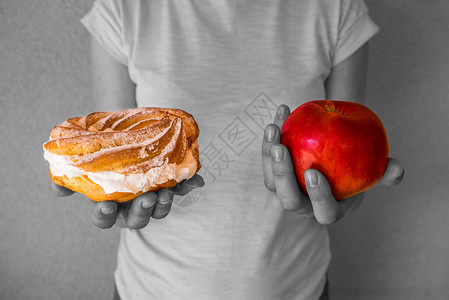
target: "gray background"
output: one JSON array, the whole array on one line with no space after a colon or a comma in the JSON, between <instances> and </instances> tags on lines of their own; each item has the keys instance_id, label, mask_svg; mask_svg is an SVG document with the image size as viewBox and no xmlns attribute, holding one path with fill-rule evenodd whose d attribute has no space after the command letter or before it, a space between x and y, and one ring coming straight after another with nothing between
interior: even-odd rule
<instances>
[{"instance_id":1,"label":"gray background","mask_svg":"<svg viewBox=\"0 0 449 300\"><path fill-rule=\"evenodd\" d=\"M65 0L49 1L0 0L0 118L1 138L0 161L2 165L0 176L0 299L112 299L112 281L119 231L115 228L106 231L95 228L90 221L90 202L80 195L64 199L55 198L48 189L47 163L42 159L42 143L47 140L51 127L71 116L84 115L92 111L89 92L88 53L88 35L78 21L91 6L91 0L73 1ZM389 134L391 155L399 159L406 168L406 175L402 184L393 188L378 188L367 193L366 200L360 211L330 227L333 255L330 271L331 291L334 300L368 299L449 299L449 229L448 140L449 124L448 120L449 66L447 55L449 47L449 2L445 0L366 0L372 17L382 30L372 41L367 104L380 115Z\"/></svg>"}]
</instances>

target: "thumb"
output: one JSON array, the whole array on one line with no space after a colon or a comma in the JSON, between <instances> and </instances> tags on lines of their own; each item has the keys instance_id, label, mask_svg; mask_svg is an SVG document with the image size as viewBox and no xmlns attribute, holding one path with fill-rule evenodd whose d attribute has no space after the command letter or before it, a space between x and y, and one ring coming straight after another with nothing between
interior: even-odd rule
<instances>
[{"instance_id":1,"label":"thumb","mask_svg":"<svg viewBox=\"0 0 449 300\"><path fill-rule=\"evenodd\" d=\"M332 193L330 186L328 182L322 173L317 170L313 169L307 169L304 174L308 195L311 201L315 217L319 223L326 225L335 223L338 219L339 215L340 207L338 203L335 199Z\"/></svg>"}]
</instances>

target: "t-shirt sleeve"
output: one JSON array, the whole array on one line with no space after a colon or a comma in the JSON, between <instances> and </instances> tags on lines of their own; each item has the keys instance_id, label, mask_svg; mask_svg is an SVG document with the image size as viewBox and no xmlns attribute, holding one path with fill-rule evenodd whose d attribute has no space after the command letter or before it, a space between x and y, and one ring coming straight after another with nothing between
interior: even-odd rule
<instances>
[{"instance_id":1,"label":"t-shirt sleeve","mask_svg":"<svg viewBox=\"0 0 449 300\"><path fill-rule=\"evenodd\" d=\"M333 66L335 66L347 59L380 30L368 15L368 10L363 0L341 0L340 13L337 42L333 58Z\"/></svg>"},{"instance_id":2,"label":"t-shirt sleeve","mask_svg":"<svg viewBox=\"0 0 449 300\"><path fill-rule=\"evenodd\" d=\"M121 63L127 66L129 57L124 41L124 34L121 7L120 3L114 0L96 0L91 9L80 21L98 42L116 59Z\"/></svg>"}]
</instances>

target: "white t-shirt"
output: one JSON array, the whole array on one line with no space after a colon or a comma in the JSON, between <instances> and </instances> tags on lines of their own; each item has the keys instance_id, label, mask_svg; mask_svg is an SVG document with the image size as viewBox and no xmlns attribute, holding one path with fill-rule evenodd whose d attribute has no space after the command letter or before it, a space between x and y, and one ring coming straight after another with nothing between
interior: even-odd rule
<instances>
[{"instance_id":1,"label":"white t-shirt","mask_svg":"<svg viewBox=\"0 0 449 300\"><path fill-rule=\"evenodd\" d=\"M96 0L92 9L81 21L84 25L117 60L128 66L131 78L137 85L137 102L139 106L182 108L194 116L200 128L199 147L202 167L199 173L205 180L205 186L183 198L175 198L171 213L163 220L151 220L147 227L140 230L122 229L115 278L119 293L123 300L162 299L231 299L236 300L317 299L322 291L330 256L327 228L314 220L285 211L275 196L264 187L261 148L264 126L273 122L277 105L287 104L292 110L306 101L325 98L324 82L332 67L345 60L377 32L378 28L369 17L363 0L138 0Z\"/></svg>"}]
</instances>

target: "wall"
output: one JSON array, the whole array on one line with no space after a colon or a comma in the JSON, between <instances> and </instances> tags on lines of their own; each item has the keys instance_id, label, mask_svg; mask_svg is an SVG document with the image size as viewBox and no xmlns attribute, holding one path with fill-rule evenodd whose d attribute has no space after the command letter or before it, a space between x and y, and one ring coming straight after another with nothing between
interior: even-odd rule
<instances>
[{"instance_id":1,"label":"wall","mask_svg":"<svg viewBox=\"0 0 449 300\"><path fill-rule=\"evenodd\" d=\"M43 160L41 147L53 125L61 122L65 116L84 115L92 110L89 98L88 53L88 36L78 21L91 5L91 1L50 1L0 0L0 119L2 171L0 175L0 299L112 299L112 280L118 237L117 229L101 230L94 227L90 220L91 202L80 195L64 199L53 197L48 188L47 163ZM389 134L391 153L404 164L406 171L404 182L395 188L379 188L368 193L364 204L358 212L330 227L333 253L333 258L330 270L331 292L334 300L370 299L449 299L448 282L449 275L448 198L448 121L449 110L447 105L449 66L446 55L449 44L448 2L444 0L421 1L417 0L366 0L373 18L383 30L372 40L367 104L380 115Z\"/></svg>"},{"instance_id":2,"label":"wall","mask_svg":"<svg viewBox=\"0 0 449 300\"><path fill-rule=\"evenodd\" d=\"M52 195L49 189L48 164L42 157L42 143L48 139L50 129L68 116L84 115L93 109L89 100L90 85L88 71L88 35L77 20L91 7L91 1L33 1L1 0L0 5L0 92L1 106L0 113L1 143L0 160L2 168L0 175L0 299L10 300L69 299L112 299L113 286L112 275L115 265L118 236L118 229L103 231L92 226L90 214L91 204L87 198L76 196L69 198L58 198Z\"/></svg>"},{"instance_id":3,"label":"wall","mask_svg":"<svg viewBox=\"0 0 449 300\"><path fill-rule=\"evenodd\" d=\"M449 205L449 188L447 183L449 158L448 86L449 68L447 57L449 46L449 2L443 0L435 1L422 1L416 0L402 1L372 0L366 2L370 9L370 15L383 30L372 40L367 103L380 115L388 132L390 143L390 154L399 159L406 169L403 183L393 188L381 188L368 192L364 204L358 212L331 227L333 258L330 273L333 300L362 299L400 300L405 299L449 299Z\"/></svg>"}]
</instances>

